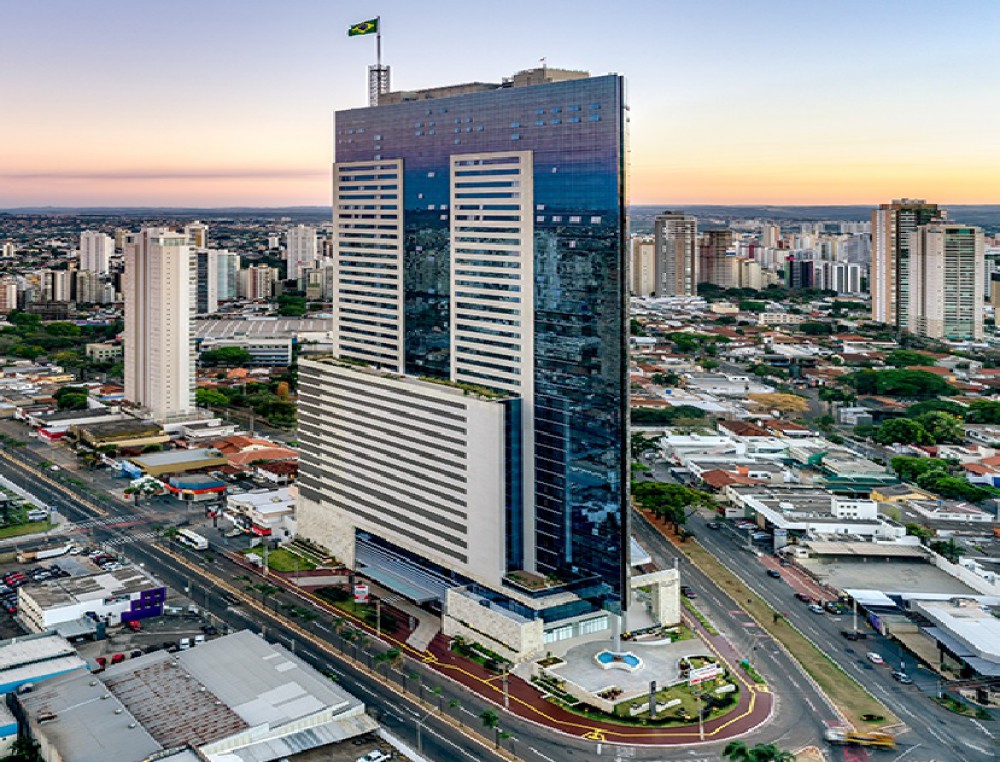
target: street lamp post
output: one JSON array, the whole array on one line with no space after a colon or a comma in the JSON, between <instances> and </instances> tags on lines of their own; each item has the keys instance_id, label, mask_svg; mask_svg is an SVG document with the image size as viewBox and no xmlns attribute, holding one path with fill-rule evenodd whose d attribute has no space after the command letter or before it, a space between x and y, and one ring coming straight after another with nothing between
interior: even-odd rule
<instances>
[{"instance_id":1,"label":"street lamp post","mask_svg":"<svg viewBox=\"0 0 1000 762\"><path fill-rule=\"evenodd\" d=\"M422 738L421 734L422 726L428 717L432 714L433 710L429 710L422 718L415 718L417 750L418 754L422 754Z\"/></svg>"}]
</instances>

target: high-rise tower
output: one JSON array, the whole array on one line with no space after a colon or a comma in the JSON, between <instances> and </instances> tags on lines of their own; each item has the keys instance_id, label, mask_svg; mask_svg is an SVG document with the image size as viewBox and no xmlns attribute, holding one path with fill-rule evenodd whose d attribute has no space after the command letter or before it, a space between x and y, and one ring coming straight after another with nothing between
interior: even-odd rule
<instances>
[{"instance_id":1,"label":"high-rise tower","mask_svg":"<svg viewBox=\"0 0 1000 762\"><path fill-rule=\"evenodd\" d=\"M908 286L909 272L908 263L910 234L920 225L929 223L940 215L937 204L927 204L923 199L898 199L882 205L872 213L872 254L871 273L872 317L874 321L893 325L901 329L907 329L909 304Z\"/></svg>"},{"instance_id":2,"label":"high-rise tower","mask_svg":"<svg viewBox=\"0 0 1000 762\"><path fill-rule=\"evenodd\" d=\"M79 270L88 271L103 275L108 274L110 257L115 253L114 239L107 235L96 231L83 231L80 237L80 257Z\"/></svg>"},{"instance_id":3,"label":"high-rise tower","mask_svg":"<svg viewBox=\"0 0 1000 762\"><path fill-rule=\"evenodd\" d=\"M919 227L910 234L908 264L908 330L915 334L950 340L979 339L983 337L983 308L985 284L985 248L983 231L979 228L951 223L934 223Z\"/></svg>"},{"instance_id":4,"label":"high-rise tower","mask_svg":"<svg viewBox=\"0 0 1000 762\"><path fill-rule=\"evenodd\" d=\"M546 68L517 75L503 84L478 83L385 97L378 106L337 113L334 189L335 360L301 362L300 437L303 449L299 515L301 533L330 548L342 560L390 577L392 565L407 557L458 584L472 584L498 604L528 615L567 592L563 617L621 607L628 579L627 337L623 80Z\"/></svg>"},{"instance_id":5,"label":"high-rise tower","mask_svg":"<svg viewBox=\"0 0 1000 762\"><path fill-rule=\"evenodd\" d=\"M688 296L695 295L697 291L699 259L697 233L697 222L694 217L680 212L667 211L653 219L656 251L656 296Z\"/></svg>"},{"instance_id":6,"label":"high-rise tower","mask_svg":"<svg viewBox=\"0 0 1000 762\"><path fill-rule=\"evenodd\" d=\"M185 417L195 411L195 386L194 337L191 323L196 303L196 266L186 235L161 228L145 228L140 233L127 233L124 243L125 264L123 286L125 306L124 361L125 399L148 412L155 419L161 421Z\"/></svg>"}]
</instances>

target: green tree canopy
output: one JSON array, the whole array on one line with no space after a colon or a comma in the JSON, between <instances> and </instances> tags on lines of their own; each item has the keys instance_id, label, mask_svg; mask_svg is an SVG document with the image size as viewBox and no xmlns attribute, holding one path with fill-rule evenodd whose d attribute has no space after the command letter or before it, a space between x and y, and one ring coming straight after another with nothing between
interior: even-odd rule
<instances>
[{"instance_id":1,"label":"green tree canopy","mask_svg":"<svg viewBox=\"0 0 1000 762\"><path fill-rule=\"evenodd\" d=\"M900 369L883 370L879 371L868 369L848 374L843 380L854 387L859 394L873 394L914 399L927 398L947 394L953 391L952 387L938 375L925 371L915 371Z\"/></svg>"},{"instance_id":2,"label":"green tree canopy","mask_svg":"<svg viewBox=\"0 0 1000 762\"><path fill-rule=\"evenodd\" d=\"M229 404L229 398L223 393L213 389L206 389L200 388L196 390L196 404L203 407L210 407L214 406L223 407Z\"/></svg>"},{"instance_id":3,"label":"green tree canopy","mask_svg":"<svg viewBox=\"0 0 1000 762\"><path fill-rule=\"evenodd\" d=\"M887 421L880 425L876 431L874 437L876 441L882 444L916 444L923 445L934 444L934 441L923 426L918 422L907 418L900 418Z\"/></svg>"},{"instance_id":4,"label":"green tree canopy","mask_svg":"<svg viewBox=\"0 0 1000 762\"><path fill-rule=\"evenodd\" d=\"M985 400L978 400L971 403L966 414L966 420L969 423L984 424L991 424L1000 423L1000 402Z\"/></svg>"},{"instance_id":5,"label":"green tree canopy","mask_svg":"<svg viewBox=\"0 0 1000 762\"><path fill-rule=\"evenodd\" d=\"M217 349L206 350L200 353L199 359L202 364L212 366L219 365L231 367L237 367L248 364L251 359L251 354L245 349L241 347L221 347Z\"/></svg>"},{"instance_id":6,"label":"green tree canopy","mask_svg":"<svg viewBox=\"0 0 1000 762\"><path fill-rule=\"evenodd\" d=\"M890 459L890 466L903 481L914 481L921 475L929 471L946 471L948 466L947 462L941 459L903 456L895 456Z\"/></svg>"},{"instance_id":7,"label":"green tree canopy","mask_svg":"<svg viewBox=\"0 0 1000 762\"><path fill-rule=\"evenodd\" d=\"M700 408L687 405L682 405L663 408L634 407L630 410L631 421L633 425L673 425L684 419L703 419L707 413Z\"/></svg>"},{"instance_id":8,"label":"green tree canopy","mask_svg":"<svg viewBox=\"0 0 1000 762\"><path fill-rule=\"evenodd\" d=\"M57 400L57 406L59 410L85 410L88 406L88 394L84 392L80 393L67 394L60 396Z\"/></svg>"},{"instance_id":9,"label":"green tree canopy","mask_svg":"<svg viewBox=\"0 0 1000 762\"><path fill-rule=\"evenodd\" d=\"M951 443L961 443L964 438L964 428L962 418L943 411L930 411L915 419L926 431L936 444Z\"/></svg>"},{"instance_id":10,"label":"green tree canopy","mask_svg":"<svg viewBox=\"0 0 1000 762\"><path fill-rule=\"evenodd\" d=\"M80 327L73 323L67 322L53 322L45 325L44 330L49 334L53 336L66 337L77 337L81 336L82 331Z\"/></svg>"},{"instance_id":11,"label":"green tree canopy","mask_svg":"<svg viewBox=\"0 0 1000 762\"><path fill-rule=\"evenodd\" d=\"M912 405L907 408L906 413L907 417L914 418L918 418L925 413L933 411L942 411L955 416L964 417L968 411L966 407L950 400L944 399L930 399Z\"/></svg>"},{"instance_id":12,"label":"green tree canopy","mask_svg":"<svg viewBox=\"0 0 1000 762\"><path fill-rule=\"evenodd\" d=\"M911 366L932 366L936 364L935 359L930 355L910 349L895 349L887 354L885 358L885 364L899 368L905 368Z\"/></svg>"}]
</instances>

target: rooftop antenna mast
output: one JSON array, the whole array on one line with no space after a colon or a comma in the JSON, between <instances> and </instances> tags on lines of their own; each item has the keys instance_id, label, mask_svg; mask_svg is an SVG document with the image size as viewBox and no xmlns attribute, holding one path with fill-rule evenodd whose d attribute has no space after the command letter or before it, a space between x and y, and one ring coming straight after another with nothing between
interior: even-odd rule
<instances>
[{"instance_id":1,"label":"rooftop antenna mast","mask_svg":"<svg viewBox=\"0 0 1000 762\"><path fill-rule=\"evenodd\" d=\"M376 64L369 67L369 106L377 106L381 95L388 93L390 84L390 70L388 66L383 66L381 60L381 29L380 16L375 18L352 25L348 30L348 37L376 34Z\"/></svg>"},{"instance_id":2,"label":"rooftop antenna mast","mask_svg":"<svg viewBox=\"0 0 1000 762\"><path fill-rule=\"evenodd\" d=\"M382 65L381 56L381 30L380 17L376 17L375 21L376 33L376 66L369 66L369 106L378 106L380 96L389 92L390 82L390 67Z\"/></svg>"}]
</instances>

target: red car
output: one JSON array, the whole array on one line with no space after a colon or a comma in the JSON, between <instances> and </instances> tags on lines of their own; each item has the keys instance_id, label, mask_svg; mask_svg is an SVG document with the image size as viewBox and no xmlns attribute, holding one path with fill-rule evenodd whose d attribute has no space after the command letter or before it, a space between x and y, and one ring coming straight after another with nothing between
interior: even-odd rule
<instances>
[{"instance_id":1,"label":"red car","mask_svg":"<svg viewBox=\"0 0 1000 762\"><path fill-rule=\"evenodd\" d=\"M97 663L97 668L93 670L94 673L98 673L104 671L107 665L107 658L100 656L95 658L95 662Z\"/></svg>"},{"instance_id":2,"label":"red car","mask_svg":"<svg viewBox=\"0 0 1000 762\"><path fill-rule=\"evenodd\" d=\"M133 632L140 632L142 628L140 622L136 620L130 620L125 623L128 628Z\"/></svg>"},{"instance_id":3,"label":"red car","mask_svg":"<svg viewBox=\"0 0 1000 762\"><path fill-rule=\"evenodd\" d=\"M111 664L118 664L124 661L126 657L123 653L117 653L112 656L111 660Z\"/></svg>"}]
</instances>

